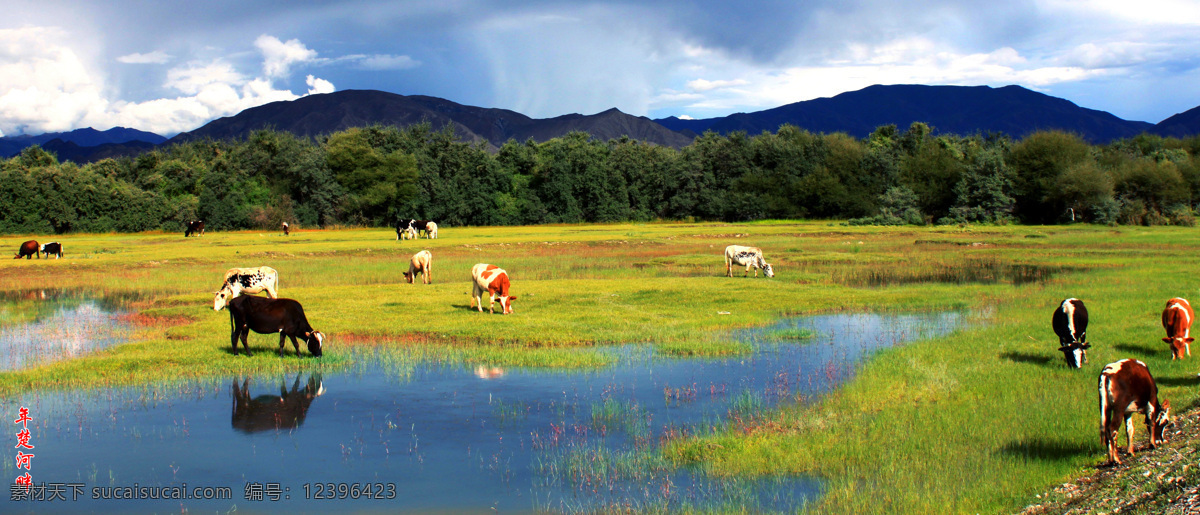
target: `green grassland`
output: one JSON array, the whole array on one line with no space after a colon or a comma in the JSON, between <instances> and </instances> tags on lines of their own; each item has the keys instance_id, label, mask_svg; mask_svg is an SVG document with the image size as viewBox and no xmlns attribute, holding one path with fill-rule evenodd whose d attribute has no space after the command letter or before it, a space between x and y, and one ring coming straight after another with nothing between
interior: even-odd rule
<instances>
[{"instance_id":1,"label":"green grassland","mask_svg":"<svg viewBox=\"0 0 1200 515\"><path fill-rule=\"evenodd\" d=\"M0 375L0 396L28 389L82 388L349 366L372 355L352 349L383 349L417 358L508 366L579 367L614 366L597 345L630 342L649 344L666 356L726 355L750 352L748 345L723 340L727 329L767 324L785 315L831 312L967 310L981 321L946 337L880 352L841 390L822 399L742 418L716 436L674 439L660 451L670 462L725 476L816 474L826 479L827 495L813 510L820 512L1011 512L1031 502L1033 494L1101 462L1095 378L1105 363L1130 356L1147 362L1173 406L1186 407L1200 397L1200 358L1172 362L1158 320L1165 301L1174 296L1195 297L1200 234L1195 229L1084 226L1014 227L862 228L827 222L762 222L749 224L622 224L440 229L438 240L398 241L388 229L270 232L210 232L198 239L163 233L35 236L64 242L66 260L0 260L0 290L17 299L39 289L78 290L122 300L136 311L134 341L88 357ZM275 355L277 337L251 334L252 357L230 353L228 313L211 310L213 293L227 268L262 265L279 270L281 295L301 301L313 326L329 335L324 359ZM1083 370L1066 370L1049 322L1055 305L1071 295L1086 301L1091 318L1087 336L1094 346ZM480 261L500 265L511 273L516 314L507 316L469 310L469 268ZM761 246L778 274L775 278L724 278L723 247L734 244ZM405 283L408 256L423 248L433 252L433 285ZM20 323L34 316L28 307L0 310L0 324ZM0 247L14 250L26 237L4 237Z\"/></svg>"}]
</instances>

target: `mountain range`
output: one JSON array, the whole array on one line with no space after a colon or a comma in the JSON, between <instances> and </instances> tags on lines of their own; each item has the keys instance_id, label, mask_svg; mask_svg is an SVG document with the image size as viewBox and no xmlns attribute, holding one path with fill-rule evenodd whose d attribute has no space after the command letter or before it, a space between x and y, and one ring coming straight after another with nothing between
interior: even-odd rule
<instances>
[{"instance_id":1,"label":"mountain range","mask_svg":"<svg viewBox=\"0 0 1200 515\"><path fill-rule=\"evenodd\" d=\"M971 86L877 85L831 97L798 102L762 111L698 120L673 117L655 120L630 115L613 108L593 115L572 114L538 120L511 110L468 106L432 96L408 96L372 90L348 90L262 105L213 121L193 131L178 134L170 140L155 134L120 127L101 132L86 128L70 132L0 138L0 156L8 157L35 143L57 154L60 160L83 162L124 155L135 155L156 146L202 138L239 139L265 127L290 132L302 137L313 137L350 128L376 124L404 126L428 121L436 131L449 126L462 140L485 143L493 149L511 139L543 141L581 130L602 141L626 136L641 141L677 148L688 145L696 135L710 130L724 135L740 130L752 135L777 129L786 122L816 133L844 132L856 137L865 137L882 125L894 124L902 131L917 120L932 126L935 132L953 134L1004 133L1017 139L1035 131L1054 129L1076 133L1089 142L1101 144L1147 132L1164 136L1185 137L1200 134L1200 106L1157 123L1124 120L1106 112L1081 107L1069 101L1016 86L999 87Z\"/></svg>"}]
</instances>

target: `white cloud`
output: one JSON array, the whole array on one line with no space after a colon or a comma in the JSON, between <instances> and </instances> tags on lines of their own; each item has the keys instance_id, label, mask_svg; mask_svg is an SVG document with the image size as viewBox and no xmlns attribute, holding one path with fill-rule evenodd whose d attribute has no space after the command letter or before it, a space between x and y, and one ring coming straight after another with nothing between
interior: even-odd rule
<instances>
[{"instance_id":1,"label":"white cloud","mask_svg":"<svg viewBox=\"0 0 1200 515\"><path fill-rule=\"evenodd\" d=\"M334 85L330 82L326 80L314 77L313 75L308 75L306 78L306 83L310 88L307 94L320 94L331 93L335 91Z\"/></svg>"},{"instance_id":2,"label":"white cloud","mask_svg":"<svg viewBox=\"0 0 1200 515\"><path fill-rule=\"evenodd\" d=\"M703 92L719 89L723 89L738 86L749 85L748 81L742 79L730 80L721 80L711 81L703 79L697 79L688 82L686 86L694 91Z\"/></svg>"},{"instance_id":3,"label":"white cloud","mask_svg":"<svg viewBox=\"0 0 1200 515\"><path fill-rule=\"evenodd\" d=\"M134 53L118 57L116 61L128 64L165 64L173 57L161 50L157 50L152 52L144 54L140 53Z\"/></svg>"},{"instance_id":4,"label":"white cloud","mask_svg":"<svg viewBox=\"0 0 1200 515\"><path fill-rule=\"evenodd\" d=\"M361 56L360 65L364 68L370 70L398 70L415 68L421 65L421 62L406 55L387 55L375 54L377 55Z\"/></svg>"},{"instance_id":5,"label":"white cloud","mask_svg":"<svg viewBox=\"0 0 1200 515\"><path fill-rule=\"evenodd\" d=\"M35 27L0 31L0 133L8 134L68 131L89 126L103 130L115 126L126 126L168 135L193 129L215 118L235 114L245 109L275 101L292 100L301 96L286 89L276 89L273 79L283 78L290 65L316 57L297 40L276 44L279 40L269 36L260 37L255 43L263 52L264 77L249 77L226 60L191 61L167 71L163 87L175 96L138 102L111 99L104 75L92 67L67 43L69 33L59 28ZM306 79L308 94L333 92L335 88L330 81L309 75ZM122 62L157 62L165 53L123 55Z\"/></svg>"},{"instance_id":6,"label":"white cloud","mask_svg":"<svg viewBox=\"0 0 1200 515\"><path fill-rule=\"evenodd\" d=\"M278 78L285 77L293 64L314 61L317 57L317 52L308 48L296 38L284 42L275 37L263 34L255 40L255 45L262 53L264 58L263 71L268 78Z\"/></svg>"}]
</instances>

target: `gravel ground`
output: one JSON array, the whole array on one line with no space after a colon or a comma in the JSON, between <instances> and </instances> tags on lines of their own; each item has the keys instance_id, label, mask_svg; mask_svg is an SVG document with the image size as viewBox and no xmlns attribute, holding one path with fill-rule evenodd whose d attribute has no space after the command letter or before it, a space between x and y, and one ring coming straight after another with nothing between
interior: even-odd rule
<instances>
[{"instance_id":1,"label":"gravel ground","mask_svg":"<svg viewBox=\"0 0 1200 515\"><path fill-rule=\"evenodd\" d=\"M1200 401L1175 416L1175 426L1168 436L1167 444L1153 450L1149 449L1142 415L1135 415L1137 445L1132 459L1122 450L1122 464L1117 466L1103 465L1091 468L1087 474L1039 495L1021 513L1025 515L1060 514L1137 514L1200 515ZM1120 438L1123 450L1125 439L1123 428Z\"/></svg>"}]
</instances>

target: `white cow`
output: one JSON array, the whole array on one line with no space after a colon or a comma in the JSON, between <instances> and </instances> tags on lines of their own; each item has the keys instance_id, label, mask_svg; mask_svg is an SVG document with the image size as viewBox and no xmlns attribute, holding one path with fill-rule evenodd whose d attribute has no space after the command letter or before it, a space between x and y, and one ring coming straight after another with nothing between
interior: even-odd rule
<instances>
[{"instance_id":1,"label":"white cow","mask_svg":"<svg viewBox=\"0 0 1200 515\"><path fill-rule=\"evenodd\" d=\"M735 245L726 246L725 253L725 259L727 267L727 277L732 277L732 265L746 266L744 276L744 278L751 268L755 268L755 277L757 277L759 268L763 269L765 277L774 277L773 269L772 265L766 263L760 248Z\"/></svg>"},{"instance_id":2,"label":"white cow","mask_svg":"<svg viewBox=\"0 0 1200 515\"><path fill-rule=\"evenodd\" d=\"M436 223L431 221L427 223L426 228L426 233L427 237L431 239L435 239L439 236L437 236L438 227Z\"/></svg>"},{"instance_id":3,"label":"white cow","mask_svg":"<svg viewBox=\"0 0 1200 515\"><path fill-rule=\"evenodd\" d=\"M276 270L269 267L264 266L253 268L232 268L227 271L222 287L215 293L213 310L219 311L232 299L243 293L253 294L266 291L268 297L273 299L278 298L277 291L278 274Z\"/></svg>"}]
</instances>

